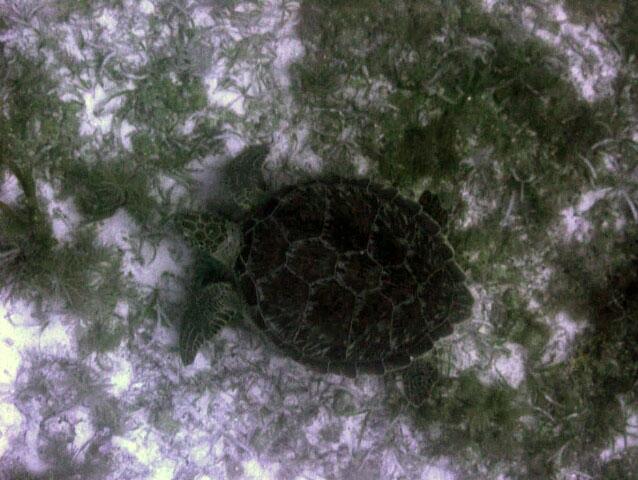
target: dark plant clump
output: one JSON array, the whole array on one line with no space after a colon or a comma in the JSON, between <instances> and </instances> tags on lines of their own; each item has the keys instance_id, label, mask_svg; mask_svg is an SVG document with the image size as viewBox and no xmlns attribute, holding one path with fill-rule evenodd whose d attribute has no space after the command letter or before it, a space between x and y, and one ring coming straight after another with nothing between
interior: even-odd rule
<instances>
[{"instance_id":1,"label":"dark plant clump","mask_svg":"<svg viewBox=\"0 0 638 480\"><path fill-rule=\"evenodd\" d=\"M620 455L608 461L601 466L600 471L600 476L601 480L636 480L638 477L638 447L634 446L628 448Z\"/></svg>"},{"instance_id":2,"label":"dark plant clump","mask_svg":"<svg viewBox=\"0 0 638 480\"><path fill-rule=\"evenodd\" d=\"M150 177L148 169L127 159L112 159L101 161L89 167L83 160L68 166L65 182L67 192L74 195L75 202L79 210L88 220L93 221L99 220L112 216L118 208L125 208L133 218L141 222L150 217L156 205L155 200L149 195L150 183Z\"/></svg>"},{"instance_id":3,"label":"dark plant clump","mask_svg":"<svg viewBox=\"0 0 638 480\"><path fill-rule=\"evenodd\" d=\"M35 183L30 171L20 167L14 162L6 158L0 158L0 168L6 167L8 171L16 177L23 191L22 201L16 206L11 206L0 201L0 269L6 282L21 276L24 271L22 267L26 265L39 263L47 260L51 254L51 250L56 243L48 220L41 210L39 202L36 196Z\"/></svg>"},{"instance_id":4,"label":"dark plant clump","mask_svg":"<svg viewBox=\"0 0 638 480\"><path fill-rule=\"evenodd\" d=\"M612 400L616 395L630 393L637 398L638 367L638 238L634 229L626 232L623 239L610 242L605 235L598 236L586 250L568 245L561 251L556 261L562 285L558 287L553 302L559 301L567 295L570 300L566 306L577 316L583 316L590 321L579 342L577 351L593 368L595 387L604 396Z\"/></svg>"},{"instance_id":5,"label":"dark plant clump","mask_svg":"<svg viewBox=\"0 0 638 480\"><path fill-rule=\"evenodd\" d=\"M627 419L622 405L635 406L638 396L638 262L635 233L627 233L624 240L610 243L606 236L596 237L589 246L569 245L559 250L556 261L557 271L552 294L548 300L555 308L566 309L576 318L586 318L588 323L565 361L548 366L529 365L527 385L537 416L538 425L535 432L529 432L525 441L532 465L556 468L578 462L593 471L600 468L599 451L614 442L614 437L625 430Z\"/></svg>"},{"instance_id":6,"label":"dark plant clump","mask_svg":"<svg viewBox=\"0 0 638 480\"><path fill-rule=\"evenodd\" d=\"M492 322L495 336L520 344L526 348L529 361L538 361L544 350L550 335L550 328L536 318L537 316L528 309L519 295L512 290L507 290L494 305L492 315Z\"/></svg>"},{"instance_id":7,"label":"dark plant clump","mask_svg":"<svg viewBox=\"0 0 638 480\"><path fill-rule=\"evenodd\" d=\"M584 356L592 359L597 369L594 381L596 389L606 398L612 399L616 395L629 393L638 401L638 237L629 235L618 247L622 252L620 256L625 258L623 263L615 266L606 273L604 284L599 286L593 285L588 294L587 300L591 323L584 337L581 349Z\"/></svg>"},{"instance_id":8,"label":"dark plant clump","mask_svg":"<svg viewBox=\"0 0 638 480\"><path fill-rule=\"evenodd\" d=\"M636 27L638 23L638 4L630 0L593 0L585 2L577 0L567 0L564 5L573 16L575 20L590 23L594 22L600 27L602 26L605 33L618 43L622 52L628 60L631 55L638 56L638 33Z\"/></svg>"},{"instance_id":9,"label":"dark plant clump","mask_svg":"<svg viewBox=\"0 0 638 480\"><path fill-rule=\"evenodd\" d=\"M183 60L178 57L164 56L158 54L136 74L143 78L137 82L135 90L128 92L123 106L118 115L136 125L136 131L131 135L132 151L131 158L126 159L126 163L132 163L140 171L146 170L145 177L155 173L179 173L187 163L202 156L220 152L222 145L220 138L220 128L210 115L200 115L207 112L207 98L201 78L178 63ZM189 133L181 133L188 118L195 123Z\"/></svg>"},{"instance_id":10,"label":"dark plant clump","mask_svg":"<svg viewBox=\"0 0 638 480\"><path fill-rule=\"evenodd\" d=\"M349 108L339 110L340 117L348 118L360 132L358 140L365 154L378 166L381 174L402 184L411 184L425 175L434 182L459 181L461 161L471 152L469 142L478 136L479 147L494 147L495 158L514 181L529 179L528 192L550 185L554 197L571 175L584 173L577 156L603 137L604 132L596 120L599 113L580 98L556 65L560 60L552 49L514 27L508 18L483 12L473 1L450 3L404 1L388 9L380 2L372 0L351 5L320 6L317 2L304 2L299 32L312 46L303 64L294 66L298 91L311 100L311 105L330 107L344 101ZM372 77L388 81L393 91L385 98L390 107L380 107L371 96L365 109L336 90L356 81L362 82L360 88L367 92L372 88ZM341 125L343 121L324 111L319 121ZM547 191L539 196L548 205L552 204ZM368 77L361 78L360 65L365 65ZM530 206L525 212L534 215L536 210Z\"/></svg>"},{"instance_id":11,"label":"dark plant clump","mask_svg":"<svg viewBox=\"0 0 638 480\"><path fill-rule=\"evenodd\" d=\"M0 461L0 478L23 479L78 478L95 479L102 478L111 470L113 458L108 444L114 434L121 432L122 419L116 400L103 390L107 386L101 382L97 374L84 365L66 358L32 353L18 372L14 397L14 402L19 410L31 421L39 420L33 434L37 437L39 459L44 465L45 471L34 473L21 464L19 450L8 452ZM77 407L85 407L89 414L87 420L95 433L83 445L77 446L77 426L73 420ZM107 409L112 412L108 419L103 415Z\"/></svg>"},{"instance_id":12,"label":"dark plant clump","mask_svg":"<svg viewBox=\"0 0 638 480\"><path fill-rule=\"evenodd\" d=\"M55 237L45 199L38 194L38 182L57 184L49 179L62 175L62 184L75 180L81 184L89 177L92 191L78 189L78 203L83 213L92 213L95 218L109 213L115 203L119 187L137 192L134 184L127 184L132 175L114 175L117 187L109 190L99 182L105 178L85 169L79 177L73 178L71 174L79 172L67 169L75 160L75 131L77 123L73 109L60 101L54 91L55 86L42 63L18 56L9 66L1 88L4 107L0 115L0 179L3 183L13 176L21 192L13 203L0 202L0 287L11 297L35 302L38 314L43 314L50 305L61 305L69 312L79 316L81 320L77 325L80 343L86 347L90 344L98 351L105 351L117 345L123 336L122 319L114 319L113 312L118 298L132 294L120 273L120 255L112 250L96 243L94 229L80 227L62 242ZM137 200L133 194L127 194L126 201ZM98 335L108 330L112 335Z\"/></svg>"},{"instance_id":13,"label":"dark plant clump","mask_svg":"<svg viewBox=\"0 0 638 480\"><path fill-rule=\"evenodd\" d=\"M454 378L441 379L436 382L437 388L415 411L415 419L424 426L441 425L441 437L436 439L430 450L434 454L449 454L456 451L456 455L465 456L480 452L487 464L496 464L506 459L516 460L520 453L520 433L524 427L521 418L526 410L521 403L515 390L503 383L485 385L479 380L474 372L467 371Z\"/></svg>"}]
</instances>

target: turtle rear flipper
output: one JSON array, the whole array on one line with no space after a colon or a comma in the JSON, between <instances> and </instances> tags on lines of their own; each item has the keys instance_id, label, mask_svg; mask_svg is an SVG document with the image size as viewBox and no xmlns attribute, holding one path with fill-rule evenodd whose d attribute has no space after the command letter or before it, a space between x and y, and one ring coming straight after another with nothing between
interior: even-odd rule
<instances>
[{"instance_id":1,"label":"turtle rear flipper","mask_svg":"<svg viewBox=\"0 0 638 480\"><path fill-rule=\"evenodd\" d=\"M212 339L218 331L240 315L238 295L231 284L226 282L218 282L211 284L204 289L199 291L191 296L185 309L179 336L179 350L181 359L184 365L188 365L193 362L197 352L204 342Z\"/></svg>"}]
</instances>

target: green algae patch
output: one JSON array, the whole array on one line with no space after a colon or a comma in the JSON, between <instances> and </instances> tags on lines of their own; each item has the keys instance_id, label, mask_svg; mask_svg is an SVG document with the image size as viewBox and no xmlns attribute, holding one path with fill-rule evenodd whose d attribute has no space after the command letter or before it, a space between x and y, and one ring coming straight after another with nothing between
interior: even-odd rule
<instances>
[{"instance_id":1,"label":"green algae patch","mask_svg":"<svg viewBox=\"0 0 638 480\"><path fill-rule=\"evenodd\" d=\"M491 321L494 328L493 335L517 343L526 348L528 357L532 362L540 360L551 334L549 326L539 320L538 315L529 310L524 300L514 290L506 290L493 307Z\"/></svg>"},{"instance_id":2,"label":"green algae patch","mask_svg":"<svg viewBox=\"0 0 638 480\"><path fill-rule=\"evenodd\" d=\"M52 92L55 87L42 62L19 56L8 71L2 87L6 100L0 121L0 132L3 148L0 154L0 173L4 182L11 177L16 178L19 191L14 204L0 203L0 273L2 277L2 287L11 298L35 302L35 316L46 323L46 312L54 305L61 306L69 313L76 315L81 319L76 326L80 330L91 330L101 323L114 321L112 316L117 300L131 293L120 273L120 255L109 248L97 243L94 231L90 228L79 228L64 239L56 238L52 225L54 219L48 212L48 201L38 193L37 182L49 182L57 175L64 175L69 161L76 158L75 148L77 143L75 130L78 126L75 106L63 103ZM124 337L123 320L119 319L118 335L102 345L101 350L113 349ZM104 340L93 332L91 339L97 345Z\"/></svg>"},{"instance_id":3,"label":"green algae patch","mask_svg":"<svg viewBox=\"0 0 638 480\"><path fill-rule=\"evenodd\" d=\"M435 444L432 449L432 454L448 454L455 449L459 455L469 457L483 454L486 464L496 465L506 459L514 460L520 453L520 432L525 426L523 419L526 409L516 390L503 383L486 385L479 380L475 372L465 371L457 377L442 380L436 384L437 389L432 391L431 395L417 410L418 421L428 430L433 426L437 426Z\"/></svg>"}]
</instances>

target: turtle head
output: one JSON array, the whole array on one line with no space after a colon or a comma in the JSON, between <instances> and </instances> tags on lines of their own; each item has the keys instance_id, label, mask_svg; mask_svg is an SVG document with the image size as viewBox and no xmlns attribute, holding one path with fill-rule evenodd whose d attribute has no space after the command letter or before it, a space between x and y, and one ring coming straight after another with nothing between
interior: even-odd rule
<instances>
[{"instance_id":1,"label":"turtle head","mask_svg":"<svg viewBox=\"0 0 638 480\"><path fill-rule=\"evenodd\" d=\"M238 224L219 215L212 213L186 212L178 215L176 219L176 225L178 229L190 245L194 247L199 255L211 257L229 267L232 266L239 252L240 232Z\"/></svg>"}]
</instances>

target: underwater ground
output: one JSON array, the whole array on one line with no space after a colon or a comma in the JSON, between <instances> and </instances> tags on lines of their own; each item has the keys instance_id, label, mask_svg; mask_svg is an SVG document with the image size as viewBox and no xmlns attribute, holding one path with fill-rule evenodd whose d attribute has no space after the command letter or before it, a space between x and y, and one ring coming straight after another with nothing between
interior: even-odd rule
<instances>
[{"instance_id":1,"label":"underwater ground","mask_svg":"<svg viewBox=\"0 0 638 480\"><path fill-rule=\"evenodd\" d=\"M638 2L627 0L454 0L259 0L0 0L0 479L296 479L446 479L638 479ZM447 233L476 301L472 316L426 355L433 376L409 403L394 378L363 375L355 379L318 374L275 353L248 331L226 327L186 369L178 361L177 332L193 268L190 249L170 225L176 213L233 195L217 178L255 145L270 145L265 169L278 179L302 170L364 175L394 186L413 199L426 187L438 195L449 214Z\"/></svg>"}]
</instances>

